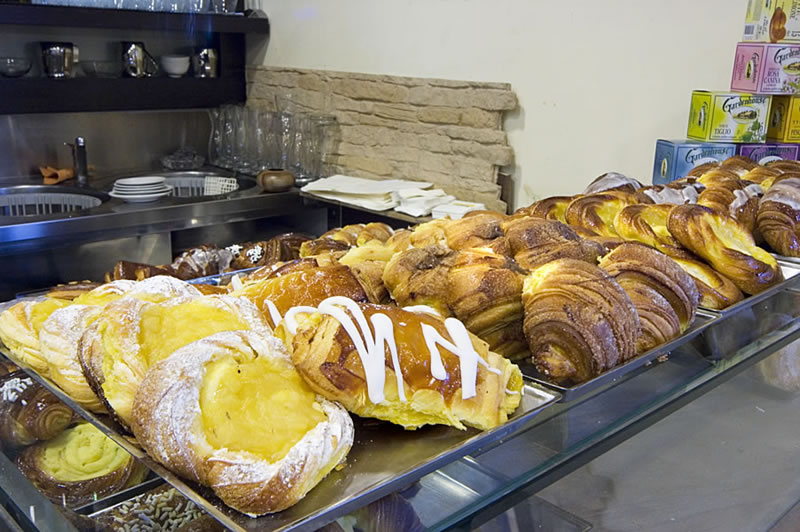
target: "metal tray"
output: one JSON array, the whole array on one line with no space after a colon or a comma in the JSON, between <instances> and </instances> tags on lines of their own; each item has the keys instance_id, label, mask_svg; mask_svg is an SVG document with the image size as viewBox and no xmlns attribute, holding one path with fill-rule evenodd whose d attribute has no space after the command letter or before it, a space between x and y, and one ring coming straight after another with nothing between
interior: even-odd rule
<instances>
[{"instance_id":1,"label":"metal tray","mask_svg":"<svg viewBox=\"0 0 800 532\"><path fill-rule=\"evenodd\" d=\"M719 314L708 312L701 309L697 312L695 320L691 327L679 337L671 341L661 345L621 365L617 366L594 378L582 383L569 387L563 386L550 382L539 373L532 364L524 362L519 364L523 374L532 380L561 393L561 402L571 402L590 393L614 384L624 377L629 378L635 370L639 369L685 344L704 332L707 328L722 318Z\"/></svg>"},{"instance_id":2,"label":"metal tray","mask_svg":"<svg viewBox=\"0 0 800 532\"><path fill-rule=\"evenodd\" d=\"M429 426L411 432L386 422L354 417L355 441L342 470L332 472L300 502L285 511L257 518L250 518L227 507L206 488L180 478L153 460L125 435L124 431L108 416L98 416L86 410L76 403L50 380L41 376L29 367L19 364L23 369L82 417L92 423L119 445L228 528L238 531L257 530L315 530L333 520L414 482L423 476L487 445L502 439L526 425L542 410L560 399L560 394L535 382L526 380L521 405L504 425L488 431L469 430L463 431L443 426ZM0 344L0 353L17 362L4 345Z\"/></svg>"},{"instance_id":3,"label":"metal tray","mask_svg":"<svg viewBox=\"0 0 800 532\"><path fill-rule=\"evenodd\" d=\"M743 309L751 307L756 304L771 297L771 296L780 291L793 286L800 287L800 280L794 278L800 273L800 262L795 262L785 261L779 257L778 262L785 280L757 294L748 296L742 300L727 308L718 310L712 309L703 309L710 312L718 313L724 316L735 314Z\"/></svg>"}]
</instances>

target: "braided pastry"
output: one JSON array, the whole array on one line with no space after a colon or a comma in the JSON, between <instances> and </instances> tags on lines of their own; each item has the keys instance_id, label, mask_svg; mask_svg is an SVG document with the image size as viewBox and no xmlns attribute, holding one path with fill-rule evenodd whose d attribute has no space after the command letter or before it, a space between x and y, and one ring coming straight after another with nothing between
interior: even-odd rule
<instances>
[{"instance_id":1,"label":"braided pastry","mask_svg":"<svg viewBox=\"0 0 800 532\"><path fill-rule=\"evenodd\" d=\"M684 246L707 261L717 270L729 278L739 289L748 294L755 294L783 280L782 273L774 257L756 245L752 235L745 227L734 219L724 214L717 213L705 207L685 205L674 207L669 216L667 224L670 233Z\"/></svg>"},{"instance_id":2,"label":"braided pastry","mask_svg":"<svg viewBox=\"0 0 800 532\"><path fill-rule=\"evenodd\" d=\"M779 254L792 257L800 257L800 178L787 178L776 183L767 191L761 200L759 207L757 220L758 228L766 242Z\"/></svg>"},{"instance_id":3,"label":"braided pastry","mask_svg":"<svg viewBox=\"0 0 800 532\"><path fill-rule=\"evenodd\" d=\"M741 223L751 232L755 229L759 198L763 192L760 186L756 184L746 184L742 181L738 181L708 187L698 197L697 204L707 207L717 212L729 215Z\"/></svg>"},{"instance_id":4,"label":"braided pastry","mask_svg":"<svg viewBox=\"0 0 800 532\"><path fill-rule=\"evenodd\" d=\"M774 180L781 172L777 170L762 166L757 166L742 176L741 180L760 184L766 180Z\"/></svg>"},{"instance_id":5,"label":"braided pastry","mask_svg":"<svg viewBox=\"0 0 800 532\"><path fill-rule=\"evenodd\" d=\"M511 218L503 225L510 252L516 261L521 267L529 270L556 259L563 258L571 258L596 263L597 258L605 252L603 246L596 242L582 238L571 228L558 221L531 217Z\"/></svg>"},{"instance_id":6,"label":"braided pastry","mask_svg":"<svg viewBox=\"0 0 800 532\"><path fill-rule=\"evenodd\" d=\"M692 257L691 253L678 242L669 232L667 228L667 219L674 205L662 204L655 205L633 205L626 207L619 212L614 222L615 227L620 236L630 241L640 242L657 249L670 257Z\"/></svg>"},{"instance_id":7,"label":"braided pastry","mask_svg":"<svg viewBox=\"0 0 800 532\"><path fill-rule=\"evenodd\" d=\"M800 172L800 161L786 160L776 160L766 164L767 168L781 172Z\"/></svg>"},{"instance_id":8,"label":"braided pastry","mask_svg":"<svg viewBox=\"0 0 800 532\"><path fill-rule=\"evenodd\" d=\"M720 168L720 163L717 161L710 161L697 166L696 166L687 173L687 177L699 177L708 172L716 168Z\"/></svg>"},{"instance_id":9,"label":"braided pastry","mask_svg":"<svg viewBox=\"0 0 800 532\"><path fill-rule=\"evenodd\" d=\"M527 207L518 209L514 214L559 221L566 224L565 216L567 207L572 200L576 198L575 196L555 196L540 200Z\"/></svg>"},{"instance_id":10,"label":"braided pastry","mask_svg":"<svg viewBox=\"0 0 800 532\"><path fill-rule=\"evenodd\" d=\"M737 174L740 178L741 177L751 170L759 166L758 163L747 157L739 155L735 155L730 157L723 161L720 167Z\"/></svg>"},{"instance_id":11,"label":"braided pastry","mask_svg":"<svg viewBox=\"0 0 800 532\"><path fill-rule=\"evenodd\" d=\"M600 268L586 262L569 259L561 259L541 266L529 274L524 281L522 297L525 310L524 329L534 364L540 373L556 383L565 384L583 382L635 356L636 341L641 333L638 315L629 297L616 280Z\"/></svg>"},{"instance_id":12,"label":"braided pastry","mask_svg":"<svg viewBox=\"0 0 800 532\"><path fill-rule=\"evenodd\" d=\"M732 281L715 270L710 266L697 260L672 256L673 260L694 279L700 294L700 306L711 309L721 310L743 299L744 295Z\"/></svg>"},{"instance_id":13,"label":"braided pastry","mask_svg":"<svg viewBox=\"0 0 800 532\"><path fill-rule=\"evenodd\" d=\"M523 313L521 295L524 271L512 260L484 249L472 249L458 252L448 273L448 295L447 302L454 315L465 324L468 330L488 343L490 350L511 359L518 359L527 355L527 347L522 330Z\"/></svg>"},{"instance_id":14,"label":"braided pastry","mask_svg":"<svg viewBox=\"0 0 800 532\"><path fill-rule=\"evenodd\" d=\"M697 203L698 195L705 187L696 183L673 182L667 185L656 185L640 189L634 196L637 202L648 204L693 204Z\"/></svg>"},{"instance_id":15,"label":"braided pastry","mask_svg":"<svg viewBox=\"0 0 800 532\"><path fill-rule=\"evenodd\" d=\"M721 167L710 170L698 177L697 182L706 187L721 186L729 185L732 183L737 183L740 179L739 175Z\"/></svg>"},{"instance_id":16,"label":"braided pastry","mask_svg":"<svg viewBox=\"0 0 800 532\"><path fill-rule=\"evenodd\" d=\"M637 310L641 322L642 334L637 341L637 352L641 353L649 350L678 336L690 326L694 319L700 297L694 280L677 264L667 256L647 246L637 243L626 243L617 247L610 253L601 259L599 266L611 274L628 294Z\"/></svg>"},{"instance_id":17,"label":"braided pastry","mask_svg":"<svg viewBox=\"0 0 800 532\"><path fill-rule=\"evenodd\" d=\"M613 224L614 219L618 212L625 207L636 203L632 195L623 192L613 191L609 191L601 193L583 196L572 201L569 205L566 212L566 220L569 225L583 228L593 232L600 236L611 237L618 236Z\"/></svg>"},{"instance_id":18,"label":"braided pastry","mask_svg":"<svg viewBox=\"0 0 800 532\"><path fill-rule=\"evenodd\" d=\"M628 193L634 193L642 187L642 184L637 180L616 172L608 172L598 177L589 184L582 194L594 194L613 190Z\"/></svg>"}]
</instances>

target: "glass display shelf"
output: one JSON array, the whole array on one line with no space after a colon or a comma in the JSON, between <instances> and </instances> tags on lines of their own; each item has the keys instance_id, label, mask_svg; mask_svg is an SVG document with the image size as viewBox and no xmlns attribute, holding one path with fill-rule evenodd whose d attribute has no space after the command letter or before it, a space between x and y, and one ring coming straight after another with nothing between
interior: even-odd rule
<instances>
[{"instance_id":1,"label":"glass display shelf","mask_svg":"<svg viewBox=\"0 0 800 532\"><path fill-rule=\"evenodd\" d=\"M630 373L611 386L579 398L572 402L553 405L519 429L501 440L433 472L407 487L339 520L353 522L366 519L367 510L376 513L401 508L410 530L502 530L505 522L561 522L569 530L586 530L585 521L534 495L565 476L636 435L680 408L692 402L800 337L800 283L793 282L768 298L721 319L690 342L671 352L667 358ZM71 530L70 526L36 490L21 477L11 461L5 460L0 465L0 499L10 514L20 519L24 530ZM32 504L42 505L33 522L24 520ZM88 514L98 510L89 507L78 512ZM124 493L114 501L124 500Z\"/></svg>"}]
</instances>

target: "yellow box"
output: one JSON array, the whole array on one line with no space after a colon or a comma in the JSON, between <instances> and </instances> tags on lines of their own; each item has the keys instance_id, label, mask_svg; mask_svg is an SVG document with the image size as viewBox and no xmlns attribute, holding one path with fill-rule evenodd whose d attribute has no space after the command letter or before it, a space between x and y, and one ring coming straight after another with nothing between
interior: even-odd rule
<instances>
[{"instance_id":1,"label":"yellow box","mask_svg":"<svg viewBox=\"0 0 800 532\"><path fill-rule=\"evenodd\" d=\"M773 102L768 125L768 130L767 135L770 140L774 140L778 142L800 143L800 97L790 96L775 96Z\"/></svg>"},{"instance_id":2,"label":"yellow box","mask_svg":"<svg viewBox=\"0 0 800 532\"><path fill-rule=\"evenodd\" d=\"M687 137L695 140L717 142L727 142L762 143L766 141L771 96L742 93L718 92L696 90L692 94L687 132Z\"/></svg>"}]
</instances>

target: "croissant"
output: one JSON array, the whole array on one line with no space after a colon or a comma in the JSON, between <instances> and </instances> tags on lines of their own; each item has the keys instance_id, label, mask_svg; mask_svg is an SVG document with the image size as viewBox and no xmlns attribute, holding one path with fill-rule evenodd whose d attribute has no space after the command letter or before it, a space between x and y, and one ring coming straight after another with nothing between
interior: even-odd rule
<instances>
[{"instance_id":1,"label":"croissant","mask_svg":"<svg viewBox=\"0 0 800 532\"><path fill-rule=\"evenodd\" d=\"M347 410L360 416L383 419L412 430L426 424L443 424L462 429L466 426L487 429L503 424L520 403L523 382L519 368L503 357L488 350L486 343L469 334L463 324L455 318L444 320L427 312L411 312L398 307L357 303L345 298L333 298L320 304L317 311L298 320L296 314L287 315L281 327L286 329L286 342L297 370L315 391L326 398L340 402Z\"/></svg>"},{"instance_id":2,"label":"croissant","mask_svg":"<svg viewBox=\"0 0 800 532\"><path fill-rule=\"evenodd\" d=\"M708 172L712 170L720 167L720 162L716 161L710 161L695 167L688 172L687 177L699 177Z\"/></svg>"},{"instance_id":3,"label":"croissant","mask_svg":"<svg viewBox=\"0 0 800 532\"><path fill-rule=\"evenodd\" d=\"M703 206L675 206L670 213L667 224L669 232L685 247L710 263L714 268L727 277L741 290L747 294L755 294L783 280L782 273L774 257L756 245L752 235L744 226L731 217L713 211Z\"/></svg>"},{"instance_id":4,"label":"croissant","mask_svg":"<svg viewBox=\"0 0 800 532\"><path fill-rule=\"evenodd\" d=\"M375 261L388 262L397 251L388 245L376 239L374 239L363 245L351 248L341 257L338 259L338 263L350 266L366 261Z\"/></svg>"},{"instance_id":5,"label":"croissant","mask_svg":"<svg viewBox=\"0 0 800 532\"><path fill-rule=\"evenodd\" d=\"M368 293L349 267L341 265L322 267L309 267L309 263L290 263L275 271L270 276L258 281L249 283L231 293L232 296L245 298L251 302L260 310L271 325L276 326L284 314L291 308L297 306L313 306L330 297L338 295L352 298L361 301L368 301ZM381 298L378 287L368 285L373 297Z\"/></svg>"},{"instance_id":6,"label":"croissant","mask_svg":"<svg viewBox=\"0 0 800 532\"><path fill-rule=\"evenodd\" d=\"M694 281L680 266L667 256L652 248L638 243L627 243L619 246L600 260L599 266L613 276L628 295L637 311L641 322L642 333L637 342L637 352L641 353L677 337L689 327L694 320L700 296Z\"/></svg>"},{"instance_id":7,"label":"croissant","mask_svg":"<svg viewBox=\"0 0 800 532\"><path fill-rule=\"evenodd\" d=\"M788 160L778 160L767 163L765 166L771 170L775 170L779 172L800 172L800 161Z\"/></svg>"},{"instance_id":8,"label":"croissant","mask_svg":"<svg viewBox=\"0 0 800 532\"><path fill-rule=\"evenodd\" d=\"M515 215L522 215L559 221L566 224L565 216L567 207L572 200L575 199L575 196L555 196L540 200L527 207L521 208L515 211Z\"/></svg>"},{"instance_id":9,"label":"croissant","mask_svg":"<svg viewBox=\"0 0 800 532\"><path fill-rule=\"evenodd\" d=\"M694 256L672 236L667 229L667 219L674 205L666 204L634 205L626 207L620 211L614 221L614 225L619 235L627 240L642 243L654 248L671 257L679 257L690 258Z\"/></svg>"},{"instance_id":10,"label":"croissant","mask_svg":"<svg viewBox=\"0 0 800 532\"><path fill-rule=\"evenodd\" d=\"M510 252L519 266L526 269L533 269L548 262L561 258L571 258L596 263L598 257L605 253L604 246L597 242L582 238L571 228L557 221L531 217L513 217L503 224Z\"/></svg>"},{"instance_id":11,"label":"croissant","mask_svg":"<svg viewBox=\"0 0 800 532\"><path fill-rule=\"evenodd\" d=\"M444 228L452 222L448 219L442 218L433 220L418 225L413 228L409 237L409 243L414 247L421 248L436 245L447 247L447 237Z\"/></svg>"},{"instance_id":12,"label":"croissant","mask_svg":"<svg viewBox=\"0 0 800 532\"><path fill-rule=\"evenodd\" d=\"M79 348L79 359L85 377L96 394L125 429L130 428L132 407L135 392L148 369L157 362L167 357L175 350L194 341L218 332L234 330L251 330L267 333L269 329L261 313L254 305L244 298L225 296L203 296L192 298L179 298L156 304L126 298L109 304L98 319L91 324L82 337Z\"/></svg>"},{"instance_id":13,"label":"croissant","mask_svg":"<svg viewBox=\"0 0 800 532\"><path fill-rule=\"evenodd\" d=\"M328 253L340 253L345 252L351 248L352 246L344 241L326 237L320 237L320 238L303 242L300 248L300 257L310 257Z\"/></svg>"},{"instance_id":14,"label":"croissant","mask_svg":"<svg viewBox=\"0 0 800 532\"><path fill-rule=\"evenodd\" d=\"M732 281L715 270L710 266L702 262L688 258L683 258L672 256L673 260L690 275L694 278L700 297L699 305L710 309L721 310L741 300L745 297Z\"/></svg>"},{"instance_id":15,"label":"croissant","mask_svg":"<svg viewBox=\"0 0 800 532\"><path fill-rule=\"evenodd\" d=\"M328 238L345 243L350 247L357 245L359 235L364 231L366 226L363 224L352 224L342 227L332 229L320 236L320 238Z\"/></svg>"},{"instance_id":16,"label":"croissant","mask_svg":"<svg viewBox=\"0 0 800 532\"><path fill-rule=\"evenodd\" d=\"M386 286L383 281L383 276L385 269L387 263L382 261L361 261L349 266L350 271L364 290L366 298L369 302L381 304L389 304L391 301L391 296ZM359 295L358 300L363 300Z\"/></svg>"},{"instance_id":17,"label":"croissant","mask_svg":"<svg viewBox=\"0 0 800 532\"><path fill-rule=\"evenodd\" d=\"M440 315L446 317L451 315L447 302L448 296L448 274L456 255L454 251L442 246L429 246L422 248L412 248L397 254L390 260L384 271L383 280L393 299L401 306L418 305L429 305L438 311Z\"/></svg>"},{"instance_id":18,"label":"croissant","mask_svg":"<svg viewBox=\"0 0 800 532\"><path fill-rule=\"evenodd\" d=\"M588 195L577 198L570 203L566 212L566 220L569 225L585 228L600 236L611 237L617 237L618 235L613 225L613 221L617 213L625 207L636 203L631 194L615 191L609 191L601 193Z\"/></svg>"},{"instance_id":19,"label":"croissant","mask_svg":"<svg viewBox=\"0 0 800 532\"><path fill-rule=\"evenodd\" d=\"M101 306L76 304L56 310L44 324L40 332L40 347L42 356L48 364L50 378L78 404L93 412L106 412L103 404L94 392L84 376L78 356L78 349L81 337L86 329L103 311Z\"/></svg>"},{"instance_id":20,"label":"croissant","mask_svg":"<svg viewBox=\"0 0 800 532\"><path fill-rule=\"evenodd\" d=\"M394 254L407 249L413 247L411 241L412 230L408 229L401 229L395 231L393 235L384 243L384 247L389 250Z\"/></svg>"},{"instance_id":21,"label":"croissant","mask_svg":"<svg viewBox=\"0 0 800 532\"><path fill-rule=\"evenodd\" d=\"M598 177L589 184L582 194L594 194L613 190L628 193L634 193L642 187L642 184L637 180L616 172L608 172Z\"/></svg>"},{"instance_id":22,"label":"croissant","mask_svg":"<svg viewBox=\"0 0 800 532\"><path fill-rule=\"evenodd\" d=\"M394 234L394 230L387 224L378 222L372 222L366 224L358 234L356 240L356 246L362 246L369 242L374 241L385 242Z\"/></svg>"},{"instance_id":23,"label":"croissant","mask_svg":"<svg viewBox=\"0 0 800 532\"><path fill-rule=\"evenodd\" d=\"M352 445L354 433L352 421L346 411L336 404L316 395L295 370L283 345L272 335L249 331L219 333L187 345L153 366L144 378L136 394L131 425L137 440L151 457L179 475L209 487L230 507L253 517L282 510L291 506L301 499L344 459Z\"/></svg>"},{"instance_id":24,"label":"croissant","mask_svg":"<svg viewBox=\"0 0 800 532\"><path fill-rule=\"evenodd\" d=\"M459 220L452 220L443 227L448 246L452 249L458 250L485 246L497 239L503 237L502 224L506 216L500 213L491 211L472 211Z\"/></svg>"},{"instance_id":25,"label":"croissant","mask_svg":"<svg viewBox=\"0 0 800 532\"><path fill-rule=\"evenodd\" d=\"M448 271L448 295L447 304L457 319L462 321L469 331L488 343L489 350L512 359L518 359L527 355L527 346L522 330L523 312L521 294L524 271L512 260L484 249L463 250L457 253L452 266Z\"/></svg>"},{"instance_id":26,"label":"croissant","mask_svg":"<svg viewBox=\"0 0 800 532\"><path fill-rule=\"evenodd\" d=\"M61 433L58 437L26 448L17 459L17 466L36 488L56 504L74 507L96 500L142 482L149 470L89 423L81 423Z\"/></svg>"},{"instance_id":27,"label":"croissant","mask_svg":"<svg viewBox=\"0 0 800 532\"><path fill-rule=\"evenodd\" d=\"M720 167L737 174L741 177L751 170L759 166L756 162L749 158L741 155L737 155L735 156L731 156L721 163Z\"/></svg>"},{"instance_id":28,"label":"croissant","mask_svg":"<svg viewBox=\"0 0 800 532\"><path fill-rule=\"evenodd\" d=\"M560 259L539 267L528 275L524 281L522 297L525 310L524 330L536 369L549 380L560 384L581 383L635 356L636 341L641 332L638 314L629 297L613 277L595 265L571 259Z\"/></svg>"},{"instance_id":29,"label":"croissant","mask_svg":"<svg viewBox=\"0 0 800 532\"><path fill-rule=\"evenodd\" d=\"M706 187L720 186L724 186L738 183L740 179L739 175L727 169L720 167L711 170L699 176L697 182Z\"/></svg>"},{"instance_id":30,"label":"croissant","mask_svg":"<svg viewBox=\"0 0 800 532\"><path fill-rule=\"evenodd\" d=\"M70 425L73 419L73 411L46 389L22 371L16 371L0 378L0 440L4 446L19 447L30 445L41 440L48 440L57 436Z\"/></svg>"},{"instance_id":31,"label":"croissant","mask_svg":"<svg viewBox=\"0 0 800 532\"><path fill-rule=\"evenodd\" d=\"M41 301L26 300L14 305L0 314L0 339L6 345L16 361L32 368L42 375L48 375L48 366L39 349L39 332L44 322L55 310L70 305L71 301L51 298L47 298Z\"/></svg>"},{"instance_id":32,"label":"croissant","mask_svg":"<svg viewBox=\"0 0 800 532\"><path fill-rule=\"evenodd\" d=\"M757 219L758 228L763 237L773 250L784 256L800 257L800 177L794 177L779 181L768 190L760 201Z\"/></svg>"}]
</instances>

